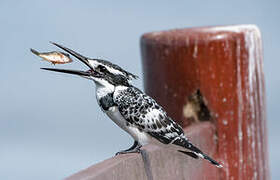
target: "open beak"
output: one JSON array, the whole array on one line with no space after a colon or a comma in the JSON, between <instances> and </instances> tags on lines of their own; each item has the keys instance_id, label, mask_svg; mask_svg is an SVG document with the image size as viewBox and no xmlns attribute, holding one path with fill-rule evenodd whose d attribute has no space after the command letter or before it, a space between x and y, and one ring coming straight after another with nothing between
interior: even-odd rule
<instances>
[{"instance_id":1,"label":"open beak","mask_svg":"<svg viewBox=\"0 0 280 180\"><path fill-rule=\"evenodd\" d=\"M86 65L91 69L87 71L69 70L65 69L47 68L42 68L40 69L51 71L65 73L71 74L78 75L85 77L94 76L98 76L98 73L95 71L94 70L89 63L88 58L87 58L76 52L70 49L56 43L52 42L49 42L56 46L62 49L70 54L75 57Z\"/></svg>"},{"instance_id":2,"label":"open beak","mask_svg":"<svg viewBox=\"0 0 280 180\"><path fill-rule=\"evenodd\" d=\"M91 69L93 70L93 69L89 63L88 58L87 58L76 52L70 49L56 43L52 42L49 42L56 46L62 49L78 59L86 65Z\"/></svg>"}]
</instances>

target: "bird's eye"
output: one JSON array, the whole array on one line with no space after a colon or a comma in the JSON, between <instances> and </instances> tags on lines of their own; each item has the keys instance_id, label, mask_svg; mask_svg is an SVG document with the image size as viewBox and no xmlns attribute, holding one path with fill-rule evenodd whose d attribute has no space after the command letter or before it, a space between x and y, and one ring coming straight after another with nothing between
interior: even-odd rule
<instances>
[{"instance_id":1,"label":"bird's eye","mask_svg":"<svg viewBox=\"0 0 280 180\"><path fill-rule=\"evenodd\" d=\"M97 70L101 72L105 72L107 70L104 66L100 65L98 65L97 68Z\"/></svg>"}]
</instances>

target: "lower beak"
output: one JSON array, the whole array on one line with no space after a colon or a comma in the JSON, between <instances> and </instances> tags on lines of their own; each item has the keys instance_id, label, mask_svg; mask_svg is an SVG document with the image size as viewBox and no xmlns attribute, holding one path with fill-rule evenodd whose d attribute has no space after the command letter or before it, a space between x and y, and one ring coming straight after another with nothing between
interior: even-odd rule
<instances>
[{"instance_id":1,"label":"lower beak","mask_svg":"<svg viewBox=\"0 0 280 180\"><path fill-rule=\"evenodd\" d=\"M92 75L91 71L83 71L73 70L63 69L47 68L42 68L40 69L51 71L64 73L77 75L85 77L90 77L88 76Z\"/></svg>"}]
</instances>

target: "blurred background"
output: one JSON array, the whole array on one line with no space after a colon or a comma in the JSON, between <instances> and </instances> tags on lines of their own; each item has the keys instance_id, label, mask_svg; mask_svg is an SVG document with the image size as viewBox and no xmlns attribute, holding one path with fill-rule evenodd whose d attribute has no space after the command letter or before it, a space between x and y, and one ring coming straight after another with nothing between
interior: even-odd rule
<instances>
[{"instance_id":1,"label":"blurred background","mask_svg":"<svg viewBox=\"0 0 280 180\"><path fill-rule=\"evenodd\" d=\"M145 32L197 26L240 24L256 24L262 32L264 48L264 64L266 87L270 161L272 179L280 178L279 163L280 159L279 126L278 109L280 82L279 42L280 22L279 1L245 1L241 0L229 1L169 1L165 0L157 1L91 1L43 1L33 0L27 1L1 0L0 5L0 124L0 179L10 180L19 179L39 179L44 180L64 178L93 164L113 156L118 151L124 149L132 144L132 139L103 114L97 105L95 98L95 87L93 82L74 76L47 72L39 69L41 67L53 67L50 63L41 61L29 51L29 47L41 51L58 50L48 42L51 41L60 43L86 56L107 59L142 77L139 42L140 36ZM57 67L81 69L87 68L77 61L68 65L57 65ZM143 89L142 78L133 84Z\"/></svg>"}]
</instances>

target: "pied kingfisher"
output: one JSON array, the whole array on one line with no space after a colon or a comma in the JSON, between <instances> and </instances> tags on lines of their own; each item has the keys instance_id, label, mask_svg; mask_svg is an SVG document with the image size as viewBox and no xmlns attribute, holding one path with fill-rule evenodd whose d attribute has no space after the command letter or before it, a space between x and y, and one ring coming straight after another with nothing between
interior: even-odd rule
<instances>
[{"instance_id":1,"label":"pied kingfisher","mask_svg":"<svg viewBox=\"0 0 280 180\"><path fill-rule=\"evenodd\" d=\"M137 76L108 61L99 59L93 59L85 57L74 51L59 44L53 43L56 46L71 54L89 67L89 71L82 71L51 68L41 68L41 69L58 72L73 74L95 81L96 87L96 98L101 109L105 113L121 128L132 136L134 140L134 144L129 149L118 152L117 154L122 154L136 152L141 152L140 148L144 145L150 143L154 143L170 147L176 151L183 153L197 159L202 158L207 160L217 167L223 167L219 163L208 156L190 142L186 137L181 127L169 117L165 111L155 100L144 93L137 88L131 85L131 80L137 79Z\"/></svg>"}]
</instances>

